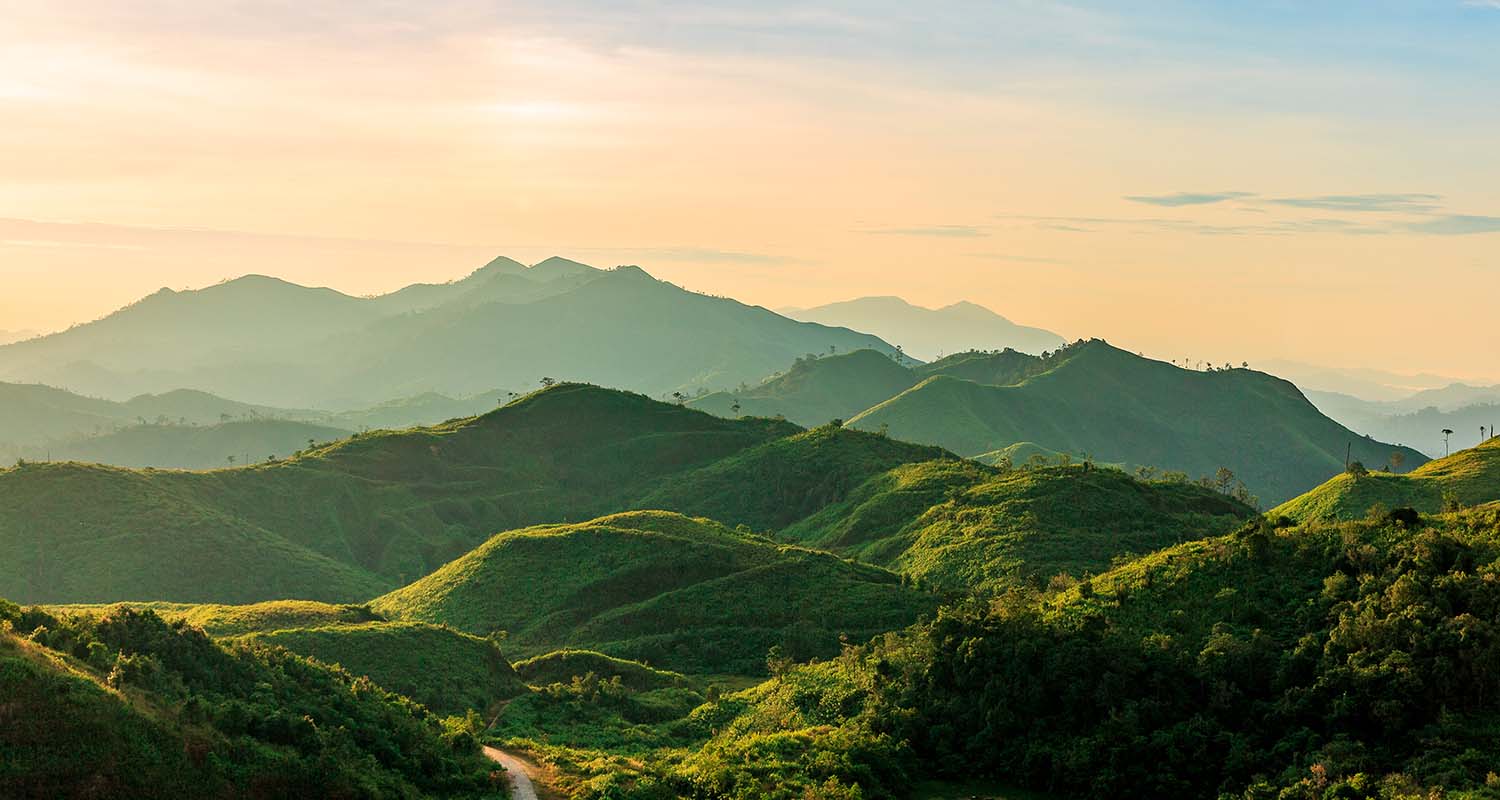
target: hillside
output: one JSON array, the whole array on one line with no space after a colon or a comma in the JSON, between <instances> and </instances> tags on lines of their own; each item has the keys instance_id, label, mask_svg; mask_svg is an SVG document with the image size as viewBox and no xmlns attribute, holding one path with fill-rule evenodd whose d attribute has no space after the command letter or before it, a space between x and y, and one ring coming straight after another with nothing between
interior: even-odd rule
<instances>
[{"instance_id":1,"label":"hillside","mask_svg":"<svg viewBox=\"0 0 1500 800\"><path fill-rule=\"evenodd\" d=\"M132 600L238 603L287 598L357 603L421 575L466 552L500 529L589 517L619 509L662 478L798 431L792 425L768 420L726 420L632 394L579 385L560 385L522 398L485 415L427 428L366 434L333 443L275 463L206 472L137 471L67 463L33 464L0 471L0 592L31 602L101 602Z\"/></svg>"},{"instance_id":2,"label":"hillside","mask_svg":"<svg viewBox=\"0 0 1500 800\"><path fill-rule=\"evenodd\" d=\"M1046 330L1018 325L986 308L969 302L960 302L936 309L916 306L896 297L865 297L806 309L788 309L784 312L793 318L872 333L890 343L902 345L907 354L922 360L933 360L947 354L968 350L1002 350L1008 348L1035 354L1064 345L1063 337Z\"/></svg>"},{"instance_id":3,"label":"hillside","mask_svg":"<svg viewBox=\"0 0 1500 800\"><path fill-rule=\"evenodd\" d=\"M937 605L934 597L910 590L893 573L736 532L714 522L663 512L632 512L571 525L543 526L502 533L423 579L372 601L371 608L392 618L447 624L474 634L507 631L508 649L521 655L567 647L584 648L682 671L752 673L763 671L767 649L778 644L801 658L837 654L841 633L856 641L905 626Z\"/></svg>"},{"instance_id":4,"label":"hillside","mask_svg":"<svg viewBox=\"0 0 1500 800\"><path fill-rule=\"evenodd\" d=\"M1024 583L1038 585L1059 574L1077 576L1104 571L1118 558L1147 553L1185 541L1226 532L1254 514L1252 509L1227 496L1193 484L1137 480L1118 470L1083 466L993 470L968 461L939 461L901 466L872 478L845 499L783 530L777 538L889 567L931 586L951 591L998 590Z\"/></svg>"},{"instance_id":5,"label":"hillside","mask_svg":"<svg viewBox=\"0 0 1500 800\"><path fill-rule=\"evenodd\" d=\"M39 381L85 394L118 398L186 386L278 407L353 407L429 392L466 396L500 387L532 387L543 377L597 382L660 395L682 389L723 388L761 379L802 354L868 348L891 352L890 346L874 336L791 319L731 300L693 293L655 279L636 266L601 271L564 259L549 259L529 268L498 258L466 278L447 284L423 284L375 298L359 298L253 275L200 290L178 292L166 289L104 318L55 334L0 347L0 381Z\"/></svg>"},{"instance_id":6,"label":"hillside","mask_svg":"<svg viewBox=\"0 0 1500 800\"><path fill-rule=\"evenodd\" d=\"M772 784L783 798L842 785L868 797L908 797L922 779L1001 780L1019 797L1029 788L1053 797L1210 797L1355 798L1488 797L1500 759L1488 742L1500 721L1500 678L1487 666L1500 652L1500 635L1488 620L1500 605L1493 564L1500 555L1500 516L1492 510L1423 520L1416 530L1390 520L1277 530L1257 521L1225 536L1180 544L1051 594L1020 594L947 608L932 621L821 663L790 668L764 684L706 705L659 730L690 735L686 758L665 757L665 749L606 767L594 780L639 784L661 781L730 793Z\"/></svg>"},{"instance_id":7,"label":"hillside","mask_svg":"<svg viewBox=\"0 0 1500 800\"><path fill-rule=\"evenodd\" d=\"M220 646L192 628L168 625L150 613L121 609L101 617L58 617L0 602L0 697L0 752L7 754L0 772L0 794L8 798L169 797L267 798L327 796L394 797L498 797L471 731L445 725L424 710L373 685L282 652L258 647Z\"/></svg>"},{"instance_id":8,"label":"hillside","mask_svg":"<svg viewBox=\"0 0 1500 800\"><path fill-rule=\"evenodd\" d=\"M885 429L894 438L935 444L962 455L978 455L1019 442L1031 442L1048 450L1089 454L1100 462L1150 466L1206 477L1226 466L1266 503L1276 503L1312 487L1343 468L1347 446L1355 460L1380 464L1399 448L1411 466L1425 462L1425 457L1413 450L1380 443L1354 433L1319 413L1293 385L1272 376L1244 369L1197 372L1142 358L1097 340L1076 344L1046 360L1049 368L1012 386L993 386L939 374L848 421L851 426L867 430Z\"/></svg>"},{"instance_id":9,"label":"hillside","mask_svg":"<svg viewBox=\"0 0 1500 800\"><path fill-rule=\"evenodd\" d=\"M1376 504L1388 509L1408 507L1423 513L1438 513L1447 505L1475 506L1500 500L1500 439L1492 439L1481 445L1425 464L1408 473L1395 474L1374 470L1362 475L1341 473L1316 488L1273 509L1271 516L1284 515L1298 521L1362 518Z\"/></svg>"},{"instance_id":10,"label":"hillside","mask_svg":"<svg viewBox=\"0 0 1500 800\"><path fill-rule=\"evenodd\" d=\"M526 692L525 684L494 644L484 639L439 626L402 622L368 622L359 624L273 630L245 635L239 641L282 647L325 664L338 665L355 676L367 676L384 688L410 698L439 714L460 715L471 709L484 713L497 703Z\"/></svg>"},{"instance_id":11,"label":"hillside","mask_svg":"<svg viewBox=\"0 0 1500 800\"><path fill-rule=\"evenodd\" d=\"M698 469L671 477L633 503L637 509L666 509L690 515L707 517L731 525L745 525L756 531L777 530L839 501L870 478L906 463L956 458L938 448L908 444L875 434L827 425L804 432L765 442Z\"/></svg>"}]
</instances>

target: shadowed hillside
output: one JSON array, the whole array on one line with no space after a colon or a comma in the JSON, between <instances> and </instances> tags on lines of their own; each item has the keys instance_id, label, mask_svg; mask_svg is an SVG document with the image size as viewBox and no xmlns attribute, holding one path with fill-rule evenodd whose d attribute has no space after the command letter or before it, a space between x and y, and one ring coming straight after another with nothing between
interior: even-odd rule
<instances>
[{"instance_id":1,"label":"shadowed hillside","mask_svg":"<svg viewBox=\"0 0 1500 800\"><path fill-rule=\"evenodd\" d=\"M836 654L841 633L857 641L906 625L937 606L935 597L907 589L894 573L736 532L711 521L662 512L632 512L574 525L544 526L503 533L423 579L371 602L372 608L388 617L448 624L471 633L508 632L508 649L521 654L576 646L679 670L752 674L763 670L767 648L780 644L798 659Z\"/></svg>"},{"instance_id":2,"label":"shadowed hillside","mask_svg":"<svg viewBox=\"0 0 1500 800\"><path fill-rule=\"evenodd\" d=\"M164 623L152 613L119 608L102 616L61 617L0 602L0 698L0 751L6 754L0 774L0 795L10 798L159 797L281 798L286 797L498 797L473 733L462 725L446 726L419 706L341 671L327 669L284 651L254 646L217 644L195 629Z\"/></svg>"}]
</instances>

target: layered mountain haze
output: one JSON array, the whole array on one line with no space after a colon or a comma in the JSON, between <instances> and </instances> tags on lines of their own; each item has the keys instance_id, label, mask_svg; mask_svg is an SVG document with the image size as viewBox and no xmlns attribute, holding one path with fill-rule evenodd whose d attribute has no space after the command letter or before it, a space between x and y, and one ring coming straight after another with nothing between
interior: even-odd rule
<instances>
[{"instance_id":1,"label":"layered mountain haze","mask_svg":"<svg viewBox=\"0 0 1500 800\"><path fill-rule=\"evenodd\" d=\"M914 305L900 298L887 296L862 298L803 309L795 308L783 309L783 313L795 319L870 332L895 345L900 345L908 355L921 360L931 360L959 351L1013 349L1026 353L1037 354L1063 345L1066 340L1051 331L1019 325L984 307L964 300L935 310Z\"/></svg>"},{"instance_id":2,"label":"layered mountain haze","mask_svg":"<svg viewBox=\"0 0 1500 800\"><path fill-rule=\"evenodd\" d=\"M501 257L458 282L415 285L380 297L361 298L252 275L204 289L179 292L165 289L100 320L60 333L0 347L0 380L42 382L85 394L119 398L185 386L267 405L322 408L353 407L428 392L464 395L504 386L534 386L543 377L592 381L655 394L756 381L804 353L869 348L892 352L879 338L845 329L793 321L764 309L694 293L655 279L636 266L604 270L556 257L529 267Z\"/></svg>"}]
</instances>

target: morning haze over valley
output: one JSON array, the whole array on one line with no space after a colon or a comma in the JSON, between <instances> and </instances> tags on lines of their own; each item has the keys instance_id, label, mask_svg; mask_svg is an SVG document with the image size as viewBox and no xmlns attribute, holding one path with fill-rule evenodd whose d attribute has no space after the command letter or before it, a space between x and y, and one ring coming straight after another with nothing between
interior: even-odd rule
<instances>
[{"instance_id":1,"label":"morning haze over valley","mask_svg":"<svg viewBox=\"0 0 1500 800\"><path fill-rule=\"evenodd\" d=\"M514 798L518 800L1061 800L1065 798L1268 800L1500 799L1500 344L1490 288L1500 255L1499 5L1481 0L1362 3L530 3L89 2L14 5L0 39L0 635L0 798Z\"/></svg>"}]
</instances>

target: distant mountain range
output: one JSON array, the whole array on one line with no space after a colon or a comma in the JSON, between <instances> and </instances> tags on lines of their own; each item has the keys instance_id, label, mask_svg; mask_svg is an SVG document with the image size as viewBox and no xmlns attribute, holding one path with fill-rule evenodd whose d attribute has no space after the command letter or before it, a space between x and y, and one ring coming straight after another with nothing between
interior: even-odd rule
<instances>
[{"instance_id":1,"label":"distant mountain range","mask_svg":"<svg viewBox=\"0 0 1500 800\"><path fill-rule=\"evenodd\" d=\"M782 309L791 318L873 333L893 345L900 345L907 355L924 361L967 350L1002 350L1008 348L1035 355L1062 345L1066 340L1051 331L1019 325L988 309L970 302L960 302L937 309L930 309L910 304L899 297L863 297L806 309L793 308Z\"/></svg>"},{"instance_id":2,"label":"distant mountain range","mask_svg":"<svg viewBox=\"0 0 1500 800\"><path fill-rule=\"evenodd\" d=\"M937 445L967 457L997 457L1024 442L1028 452L1058 452L1131 467L1146 466L1185 472L1195 479L1228 468L1266 503L1277 503L1313 487L1344 468L1346 455L1372 465L1384 464L1398 450L1409 469L1427 460L1423 454L1360 435L1319 412L1292 383L1249 369L1194 371L1147 359L1095 340L1067 346L1044 358L1010 351L961 353L928 364L904 366L870 351L798 361L787 371L753 388L694 399L692 405L717 414L779 415L805 425L837 418L863 430L884 431L901 440Z\"/></svg>"},{"instance_id":3,"label":"distant mountain range","mask_svg":"<svg viewBox=\"0 0 1500 800\"><path fill-rule=\"evenodd\" d=\"M1433 457L1476 445L1493 434L1495 426L1500 424L1500 387L1471 387L1461 383L1438 389L1425 390L1399 400L1378 402L1333 392L1308 392L1309 399L1325 414L1352 428L1382 439L1406 444ZM1445 443L1444 429L1454 431Z\"/></svg>"},{"instance_id":4,"label":"distant mountain range","mask_svg":"<svg viewBox=\"0 0 1500 800\"><path fill-rule=\"evenodd\" d=\"M347 436L356 431L430 424L487 411L513 395L497 390L459 398L430 393L346 411L322 411L249 404L194 390L178 390L117 401L88 397L44 385L0 383L0 464L18 459L87 461L122 466L198 469L227 466L232 455L237 463L261 462L271 456L284 457L307 446L308 439L322 442Z\"/></svg>"},{"instance_id":5,"label":"distant mountain range","mask_svg":"<svg viewBox=\"0 0 1500 800\"><path fill-rule=\"evenodd\" d=\"M24 340L38 335L39 331L27 330L0 330L0 345Z\"/></svg>"},{"instance_id":6,"label":"distant mountain range","mask_svg":"<svg viewBox=\"0 0 1500 800\"><path fill-rule=\"evenodd\" d=\"M1343 394L1370 401L1394 401L1409 397L1416 392L1444 387L1459 382L1456 378L1428 373L1407 374L1378 369L1329 367L1282 359L1272 359L1258 362L1257 367L1291 381L1306 392L1329 392Z\"/></svg>"},{"instance_id":7,"label":"distant mountain range","mask_svg":"<svg viewBox=\"0 0 1500 800\"><path fill-rule=\"evenodd\" d=\"M55 334L0 347L0 380L47 383L82 393L120 399L187 386L260 404L286 407L345 408L428 391L463 396L499 386L533 386L542 378L587 380L656 394L757 381L800 354L866 348L892 352L892 346L870 334L788 319L763 308L689 292L630 266L603 270L557 257L529 266L500 257L464 279L446 284L418 284L380 297L357 298L324 288L310 288L263 276L248 276L205 289L179 292L164 289L102 319Z\"/></svg>"}]
</instances>

